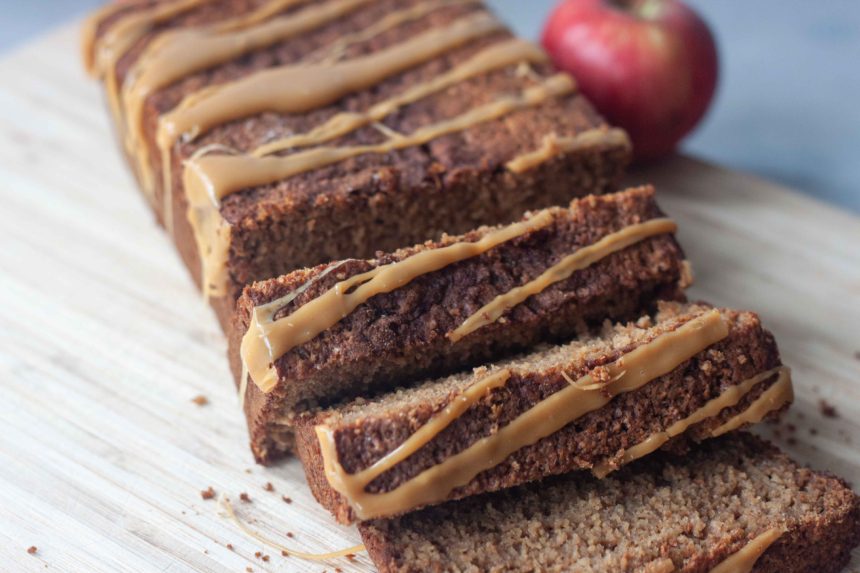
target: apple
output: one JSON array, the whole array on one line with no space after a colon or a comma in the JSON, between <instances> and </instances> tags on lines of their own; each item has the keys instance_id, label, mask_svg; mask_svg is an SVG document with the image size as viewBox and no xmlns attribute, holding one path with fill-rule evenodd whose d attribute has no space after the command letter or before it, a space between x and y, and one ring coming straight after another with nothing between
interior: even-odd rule
<instances>
[{"instance_id":1,"label":"apple","mask_svg":"<svg viewBox=\"0 0 860 573\"><path fill-rule=\"evenodd\" d=\"M710 106L718 79L718 57L714 39L706 23L693 11L679 0L564 0L552 13L542 34L542 42L557 67L572 74L576 79L580 89L610 122L627 130L633 143L635 157L640 160L651 160L670 153L681 139L695 127Z\"/></svg>"}]
</instances>

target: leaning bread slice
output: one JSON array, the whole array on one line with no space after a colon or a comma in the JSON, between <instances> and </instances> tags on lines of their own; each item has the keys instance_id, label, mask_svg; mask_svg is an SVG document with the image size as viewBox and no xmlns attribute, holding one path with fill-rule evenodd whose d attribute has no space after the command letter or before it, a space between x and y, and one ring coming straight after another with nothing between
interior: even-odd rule
<instances>
[{"instance_id":1,"label":"leaning bread slice","mask_svg":"<svg viewBox=\"0 0 860 573\"><path fill-rule=\"evenodd\" d=\"M443 572L454 571L624 573L837 573L849 562L851 549L860 542L860 500L841 479L800 467L774 447L746 433L741 432L701 444L683 457L661 454L654 455L600 481L582 473L553 478L540 483L441 505L394 519L365 522L358 527L371 557L381 573Z\"/></svg>"},{"instance_id":2,"label":"leaning bread slice","mask_svg":"<svg viewBox=\"0 0 860 573\"><path fill-rule=\"evenodd\" d=\"M660 297L680 298L687 275L683 254L673 235L675 224L658 209L652 188L640 188L614 194L573 201L569 208L554 208L529 214L520 222L500 227L488 228L366 260L346 260L248 286L238 304L239 312L231 340L232 363L244 396L253 449L259 461L268 462L292 448L291 422L298 412L397 387L405 381L444 375L525 350L540 342L567 339L608 319L623 320L637 317ZM240 375L243 365L249 375Z\"/></svg>"},{"instance_id":3,"label":"leaning bread slice","mask_svg":"<svg viewBox=\"0 0 860 573\"><path fill-rule=\"evenodd\" d=\"M360 399L301 420L296 429L297 449L315 497L343 523L402 514L423 506L505 488L578 469L590 469L601 477L634 459L650 454L674 438L700 440L730 431L781 411L793 399L789 372L781 366L776 343L754 313L675 303L663 303L654 317L645 316L636 323L609 325L597 336L539 350L533 353L368 400Z\"/></svg>"}]
</instances>

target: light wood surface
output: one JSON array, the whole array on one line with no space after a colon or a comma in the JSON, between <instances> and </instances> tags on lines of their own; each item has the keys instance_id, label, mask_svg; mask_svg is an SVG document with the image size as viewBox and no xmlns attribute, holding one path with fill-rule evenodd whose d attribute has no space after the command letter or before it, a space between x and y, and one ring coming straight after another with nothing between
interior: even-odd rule
<instances>
[{"instance_id":1,"label":"light wood surface","mask_svg":"<svg viewBox=\"0 0 860 573\"><path fill-rule=\"evenodd\" d=\"M372 571L367 557L318 564L284 557L241 534L232 523L218 515L217 502L201 500L200 491L210 486L236 500L245 491L254 502L235 505L256 529L297 548L313 551L340 549L360 541L354 530L338 526L312 500L296 461L269 470L253 466L246 432L224 356L225 344L211 312L199 297L164 234L157 228L116 152L98 89L80 71L74 27L70 27L0 60L0 448L0 571L136 571L278 571ZM656 181L665 208L681 225L681 240L698 271L694 297L759 311L780 342L785 361L794 368L798 398L789 420L798 427L790 442L785 428L777 441L801 460L860 483L860 220L773 185L685 158L677 159L633 176L633 182ZM823 398L837 407L839 418L822 417L818 403ZM198 407L191 399L206 395L210 404ZM257 550L272 556L268 564L254 557ZM262 489L267 482L274 484L274 494Z\"/></svg>"}]
</instances>

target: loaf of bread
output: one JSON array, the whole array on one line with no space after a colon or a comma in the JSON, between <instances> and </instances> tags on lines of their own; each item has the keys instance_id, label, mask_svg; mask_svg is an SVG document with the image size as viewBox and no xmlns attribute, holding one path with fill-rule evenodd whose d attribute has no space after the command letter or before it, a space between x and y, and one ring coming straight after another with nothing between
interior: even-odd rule
<instances>
[{"instance_id":1,"label":"loaf of bread","mask_svg":"<svg viewBox=\"0 0 860 573\"><path fill-rule=\"evenodd\" d=\"M518 223L479 230L379 256L372 260L345 260L250 285L239 300L237 319L230 337L230 356L242 390L254 453L260 461L270 462L291 449L293 417L301 412L476 366L529 348L538 342L566 340L606 320L636 319L659 299L681 299L688 276L683 255L673 236L675 225L660 212L650 187L573 201L568 209L554 208L533 213Z\"/></svg>"},{"instance_id":2,"label":"loaf of bread","mask_svg":"<svg viewBox=\"0 0 860 573\"><path fill-rule=\"evenodd\" d=\"M571 474L532 485L442 505L394 519L371 521L358 525L367 548L380 573L452 572L457 571L623 573L837 573L849 562L851 549L860 543L860 500L841 479L800 467L774 447L742 432L705 442L681 458L661 453L636 462L601 481L582 474Z\"/></svg>"},{"instance_id":3,"label":"loaf of bread","mask_svg":"<svg viewBox=\"0 0 860 573\"><path fill-rule=\"evenodd\" d=\"M143 2L116 1L96 14L85 29L84 56L88 69L104 81L118 136L145 194L173 238L192 275L211 300L223 325L229 323L234 301L245 284L333 260L371 257L377 252L515 219L527 210L567 203L573 197L609 190L628 162L630 147L625 133L608 127L578 91L572 78L554 73L541 49L516 38L477 0L156 0Z\"/></svg>"},{"instance_id":4,"label":"loaf of bread","mask_svg":"<svg viewBox=\"0 0 860 573\"><path fill-rule=\"evenodd\" d=\"M372 399L360 399L320 413L296 426L297 450L315 497L342 522L404 514L422 506L505 488L580 469L590 469L601 478L627 462L648 455L673 439L699 441L781 413L793 399L789 372L781 366L775 342L753 313L714 309L706 306L664 303L654 317L645 316L635 323L607 325L598 336L542 349L532 353Z\"/></svg>"}]
</instances>

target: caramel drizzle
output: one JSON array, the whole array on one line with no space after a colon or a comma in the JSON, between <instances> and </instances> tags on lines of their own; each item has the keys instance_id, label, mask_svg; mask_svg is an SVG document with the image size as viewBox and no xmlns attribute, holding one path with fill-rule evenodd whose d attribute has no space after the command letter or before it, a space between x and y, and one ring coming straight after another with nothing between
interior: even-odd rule
<instances>
[{"instance_id":1,"label":"caramel drizzle","mask_svg":"<svg viewBox=\"0 0 860 573\"><path fill-rule=\"evenodd\" d=\"M307 0L277 0L268 3L252 13L206 28L192 28L172 31L152 42L138 61L123 91L128 117L128 148L135 150L135 157L141 172L151 172L148 148L144 141L143 109L146 99L157 90L173 83L195 72L206 69L320 27L367 4L372 0L340 0L311 6L295 13L264 21L269 17ZM150 194L154 193L151 177L146 190Z\"/></svg>"},{"instance_id":2,"label":"caramel drizzle","mask_svg":"<svg viewBox=\"0 0 860 573\"><path fill-rule=\"evenodd\" d=\"M616 464L608 462L597 464L592 471L597 478L603 478L620 467L654 452L671 439L684 433L692 426L716 416L724 409L738 404L740 400L760 384L778 374L778 378L771 387L780 389L775 391L781 396L790 395L792 386L789 368L781 366L761 373L755 376L729 388L717 397L709 401L689 416L673 424L663 431L655 433L642 442L629 448L623 453L621 461ZM768 412L772 411L785 404L774 401L770 405ZM753 403L747 411L754 407ZM720 435L712 432L713 436Z\"/></svg>"},{"instance_id":3,"label":"caramel drizzle","mask_svg":"<svg viewBox=\"0 0 860 573\"><path fill-rule=\"evenodd\" d=\"M547 135L543 140L543 144L539 149L525 153L513 159L506 164L507 170L518 174L532 169L560 155L602 145L630 147L631 144L627 133L620 129L604 127L583 132L573 136L561 137L555 134Z\"/></svg>"},{"instance_id":4,"label":"caramel drizzle","mask_svg":"<svg viewBox=\"0 0 860 573\"><path fill-rule=\"evenodd\" d=\"M358 156L383 154L425 144L437 138L459 132L474 126L503 117L519 110L540 105L551 99L571 93L576 88L573 80L567 74L557 74L547 79L541 84L528 88L519 94L500 97L494 101L470 110L456 117L423 127L410 134L390 139L378 144L336 147L318 147L285 156L256 157L247 155L233 156L225 155L207 156L188 161L184 179L189 200L195 206L207 205L217 207L224 197L240 190L275 182L328 166Z\"/></svg>"},{"instance_id":5,"label":"caramel drizzle","mask_svg":"<svg viewBox=\"0 0 860 573\"><path fill-rule=\"evenodd\" d=\"M600 385L588 374L537 404L491 435L479 440L461 452L428 469L388 492L371 494L364 489L389 466L387 462L377 463L374 471L347 474L339 462L334 432L324 425L317 426L316 431L320 444L326 476L330 485L348 501L359 519L368 519L401 513L416 507L443 501L454 489L467 485L481 472L496 466L518 450L558 431L582 416L604 407L617 395L636 390L653 380L670 372L687 360L728 335L728 327L716 309L692 319L672 332L665 333L631 351L607 367L612 382ZM428 437L424 434L418 439L395 450L397 457L403 460L414 452Z\"/></svg>"},{"instance_id":6,"label":"caramel drizzle","mask_svg":"<svg viewBox=\"0 0 860 573\"><path fill-rule=\"evenodd\" d=\"M249 154L260 157L288 150L322 144L379 121L408 105L442 91L456 84L489 72L522 62L543 62L547 60L546 54L533 43L515 39L492 45L438 77L410 88L403 93L378 103L365 112L341 112L308 132L294 135L259 146ZM170 147L162 150L162 164L164 172L165 212L169 211L172 193ZM392 13L392 20L380 21L380 25L402 21L407 15L414 16L413 11L423 6L418 4L406 13ZM201 153L192 159L206 155Z\"/></svg>"},{"instance_id":7,"label":"caramel drizzle","mask_svg":"<svg viewBox=\"0 0 860 573\"><path fill-rule=\"evenodd\" d=\"M294 550L272 540L251 529L248 525L238 518L233 507L228 498L223 495L219 501L227 516L243 533L263 544L283 552L284 555L312 561L324 561L348 556L365 551L366 547L362 544L326 553L311 553Z\"/></svg>"},{"instance_id":8,"label":"caramel drizzle","mask_svg":"<svg viewBox=\"0 0 860 573\"><path fill-rule=\"evenodd\" d=\"M376 23L360 31L345 35L330 46L326 46L309 55L307 60L331 64L341 59L348 47L357 43L366 41L386 31L408 22L420 19L432 12L447 7L472 4L477 5L483 5L483 0L429 0L395 12L387 14Z\"/></svg>"},{"instance_id":9,"label":"caramel drizzle","mask_svg":"<svg viewBox=\"0 0 860 573\"><path fill-rule=\"evenodd\" d=\"M677 226L671 219L659 218L642 223L631 225L617 232L608 235L591 245L581 248L548 269L537 278L525 284L495 298L464 321L462 325L448 335L449 339L454 342L479 329L498 320L503 314L532 296L540 293L553 284L568 279L573 273L586 268L610 255L656 235L676 232Z\"/></svg>"},{"instance_id":10,"label":"caramel drizzle","mask_svg":"<svg viewBox=\"0 0 860 573\"><path fill-rule=\"evenodd\" d=\"M294 347L301 345L338 323L371 297L398 289L418 277L438 270L452 264L480 255L498 245L548 225L554 220L552 211L544 210L524 221L491 232L476 242L460 242L444 247L416 253L400 261L381 266L339 282L324 293L287 316L276 320L275 315L291 299L280 299L254 310L248 330L243 337L240 350L243 362L253 382L264 392L269 392L277 385L278 377L273 363Z\"/></svg>"},{"instance_id":11,"label":"caramel drizzle","mask_svg":"<svg viewBox=\"0 0 860 573\"><path fill-rule=\"evenodd\" d=\"M86 72L95 78L96 74L96 46L99 26L108 19L128 9L135 8L136 4L123 4L114 2L101 7L86 18L82 27L81 44L81 48L82 58Z\"/></svg>"},{"instance_id":12,"label":"caramel drizzle","mask_svg":"<svg viewBox=\"0 0 860 573\"><path fill-rule=\"evenodd\" d=\"M769 388L745 410L714 430L711 435L716 437L737 429L746 424L755 424L762 421L766 415L781 408L792 401L794 397L791 381L788 370L780 374L779 380Z\"/></svg>"},{"instance_id":13,"label":"caramel drizzle","mask_svg":"<svg viewBox=\"0 0 860 573\"><path fill-rule=\"evenodd\" d=\"M171 147L180 136L191 141L217 125L267 111L283 113L305 113L333 103L349 94L369 88L392 76L405 71L479 37L502 29L502 24L489 14L481 13L462 18L445 28L430 30L402 43L368 55L332 64L301 64L264 70L234 82L204 89L188 97L175 109L160 118L158 140L161 147Z\"/></svg>"},{"instance_id":14,"label":"caramel drizzle","mask_svg":"<svg viewBox=\"0 0 860 573\"><path fill-rule=\"evenodd\" d=\"M250 153L257 158L283 151L323 143L344 135L383 119L405 106L440 92L456 84L486 73L522 62L543 62L547 60L545 52L535 45L524 40L514 39L489 46L468 60L445 73L427 82L419 84L394 97L376 104L365 112L340 112L324 123L308 132L291 136L262 145Z\"/></svg>"},{"instance_id":15,"label":"caramel drizzle","mask_svg":"<svg viewBox=\"0 0 860 573\"><path fill-rule=\"evenodd\" d=\"M738 552L732 555L711 570L710 573L750 573L758 560L770 546L780 538L784 532L780 529L772 528L757 536Z\"/></svg>"},{"instance_id":16,"label":"caramel drizzle","mask_svg":"<svg viewBox=\"0 0 860 573\"><path fill-rule=\"evenodd\" d=\"M120 129L124 125L120 89L116 72L117 63L131 48L136 43L156 26L200 6L210 0L176 0L169 3L157 3L146 9L136 11L121 19L99 39L95 41L92 70L95 75L104 78L108 97L108 102L116 124Z\"/></svg>"},{"instance_id":17,"label":"caramel drizzle","mask_svg":"<svg viewBox=\"0 0 860 573\"><path fill-rule=\"evenodd\" d=\"M194 231L202 261L203 284L207 287L206 296L216 296L224 293L226 282L227 257L229 250L229 227L221 218L219 210L220 201L224 196L242 189L274 182L362 155L383 154L424 144L442 136L459 132L479 124L499 118L518 110L539 105L549 99L571 92L574 86L568 75L560 74L550 78L543 84L529 88L520 94L502 97L493 102L471 110L459 116L420 128L411 134L373 145L336 147L318 147L286 156L255 157L251 156L217 156L203 157L187 162L183 180L189 202L188 218Z\"/></svg>"}]
</instances>

